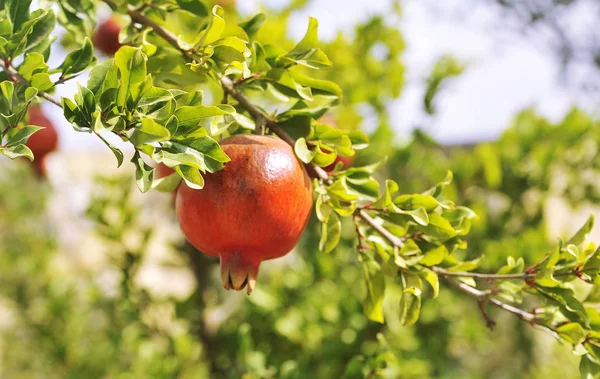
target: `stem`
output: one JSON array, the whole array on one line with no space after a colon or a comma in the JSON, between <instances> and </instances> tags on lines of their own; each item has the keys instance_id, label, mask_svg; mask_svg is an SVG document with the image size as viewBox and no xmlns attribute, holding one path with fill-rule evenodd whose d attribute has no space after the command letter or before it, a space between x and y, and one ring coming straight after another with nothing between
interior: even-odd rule
<instances>
[{"instance_id":1,"label":"stem","mask_svg":"<svg viewBox=\"0 0 600 379\"><path fill-rule=\"evenodd\" d=\"M524 280L529 279L535 277L535 273L526 273L512 274L487 274L483 273L461 272L457 272L449 271L445 269L438 267L434 266L429 268L437 273L445 276L466 277L485 279L500 280L504 279L507 280L513 279Z\"/></svg>"},{"instance_id":2,"label":"stem","mask_svg":"<svg viewBox=\"0 0 600 379\"><path fill-rule=\"evenodd\" d=\"M535 323L535 315L531 313L522 310L513 306L504 303L492 297L490 297L491 293L490 291L482 291L466 284L444 276L442 277L451 285L461 291L475 298L480 302L484 303L488 301L496 306L509 312L514 314L523 320L526 321Z\"/></svg>"},{"instance_id":3,"label":"stem","mask_svg":"<svg viewBox=\"0 0 600 379\"><path fill-rule=\"evenodd\" d=\"M56 86L62 84L63 84L68 81L76 78L80 75L78 74L76 75L74 75L67 77L66 78L61 75L61 76L55 83L54 81L54 86Z\"/></svg>"},{"instance_id":4,"label":"stem","mask_svg":"<svg viewBox=\"0 0 600 379\"><path fill-rule=\"evenodd\" d=\"M381 225L373 218L369 215L365 209L361 209L357 212L357 216L361 218L375 230L385 238L396 247L401 248L405 245L402 239L394 235Z\"/></svg>"},{"instance_id":5,"label":"stem","mask_svg":"<svg viewBox=\"0 0 600 379\"><path fill-rule=\"evenodd\" d=\"M238 101L238 102L250 115L255 121L258 126L262 124L267 127L280 138L291 146L295 146L295 140L288 135L273 119L255 105L241 92L237 89L229 77L223 76L221 79L221 84L225 92ZM329 181L329 175L321 168L313 164L304 164L307 170L310 175L325 181Z\"/></svg>"},{"instance_id":6,"label":"stem","mask_svg":"<svg viewBox=\"0 0 600 379\"><path fill-rule=\"evenodd\" d=\"M155 33L169 44L179 50L186 58L193 59L189 51L182 49L179 45L177 36L161 26L146 16L142 12L144 8L136 9L133 5L128 5L127 12L131 19L135 22L152 28ZM102 0L113 9L117 9L118 5L112 0Z\"/></svg>"}]
</instances>

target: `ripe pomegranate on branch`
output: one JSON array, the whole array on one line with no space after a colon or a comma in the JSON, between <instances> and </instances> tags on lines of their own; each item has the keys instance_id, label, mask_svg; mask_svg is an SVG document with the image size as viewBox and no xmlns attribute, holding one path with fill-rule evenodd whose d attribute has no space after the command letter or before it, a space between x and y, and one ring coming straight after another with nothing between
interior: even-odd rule
<instances>
[{"instance_id":1,"label":"ripe pomegranate on branch","mask_svg":"<svg viewBox=\"0 0 600 379\"><path fill-rule=\"evenodd\" d=\"M207 177L203 190L194 190L183 183L177 193L177 214L182 230L190 242L200 251L220 258L222 284L227 289L241 290L247 285L249 295L255 287L259 266L263 260L278 258L288 253L297 243L308 221L312 205L312 186L309 177L289 145L279 139L269 136L238 135L222 140L221 146L230 159L223 170Z\"/></svg>"},{"instance_id":2,"label":"ripe pomegranate on branch","mask_svg":"<svg viewBox=\"0 0 600 379\"><path fill-rule=\"evenodd\" d=\"M2 71L0 106L1 153L12 159L22 156L39 159L53 149L38 149L36 139L40 128L29 124L25 116L34 99L48 101L60 109L75 131L94 135L107 145L121 166L126 155L106 138L110 133L132 144L135 179L140 190L177 191L176 212L186 239L204 253L220 258L222 286L229 289L253 291L261 261L286 255L300 239L313 206L321 227L319 247L323 254L335 251L344 230L355 230L356 262L363 268L365 279L364 314L372 321L385 323L382 306L390 285L400 288L401 298L396 310L402 325L412 325L419 320L422 301L437 297L441 283L475 299L489 327L495 325L486 308L489 304L512 314L574 346L585 367L600 367L600 338L592 320L600 319L600 314L575 296L571 282L582 281L595 288L600 281L600 252L585 239L593 224L592 218L570 239L562 242L542 260L526 268L522 257L511 258L494 273L476 273L482 258L465 261L466 238L476 213L447 199L444 190L453 181L451 172L439 183L419 193L402 193L402 185L391 180L380 183L377 171L384 161L357 168L343 159L368 146L368 137L360 131L340 129L319 120L333 108L346 105L341 88L322 73L333 65L317 38L318 20L310 18L305 36L290 50L263 40L259 32L267 16L262 13L240 23L230 23L223 8L193 1L125 2L112 0L75 2L58 0L59 18L52 8L29 11L30 1L6 1L0 22L0 67ZM81 46L69 53L58 67L49 67L51 34L58 20ZM130 25L101 24L92 40L97 48L114 57L98 63L86 24L96 22L91 8L104 4L123 17ZM54 98L54 89L89 69L89 79L72 97ZM128 46L119 46L113 37L126 27ZM526 310L524 295L540 304L535 312ZM207 104L201 87L212 93L209 98L222 100L217 104ZM546 317L539 317L539 309L547 310ZM164 166L175 172L165 175Z\"/></svg>"}]
</instances>

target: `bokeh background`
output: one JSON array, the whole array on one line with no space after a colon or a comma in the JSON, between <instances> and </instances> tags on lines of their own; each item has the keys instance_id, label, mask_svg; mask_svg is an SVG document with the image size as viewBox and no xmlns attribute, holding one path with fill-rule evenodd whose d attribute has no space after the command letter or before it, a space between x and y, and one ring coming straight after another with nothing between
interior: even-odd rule
<instances>
[{"instance_id":1,"label":"bokeh background","mask_svg":"<svg viewBox=\"0 0 600 379\"><path fill-rule=\"evenodd\" d=\"M217 262L198 254L186 244L176 224L170 194L139 194L133 183L133 167L116 168L114 157L98 139L73 131L54 106L43 106L60 131L60 149L48 159L48 181L39 181L26 163L1 160L0 193L0 377L13 378L207 378L305 378L310 376L320 378L577 378L578 360L567 347L509 315L492 311L498 325L494 331L487 330L475 303L444 287L438 300L425 299L420 322L412 328L401 327L396 317L400 287L391 283L392 294L385 299L386 325L375 324L361 313L365 290L351 223L345 226L342 246L329 255L318 254L318 224L311 222L299 247L285 258L262 265L258 289L250 297L221 290ZM262 38L287 45L303 36L309 15L319 19L322 44L335 67L323 75L341 84L346 100L332 115L340 128L362 128L372 136L372 147L358 155L355 165L365 164L389 156L381 175L400 182L404 193L420 192L442 179L449 168L456 177L447 197L473 208L480 216L472 229L468 250L472 258L485 253L484 271L499 267L510 254L532 263L548 252L559 238L578 228L600 201L598 182L600 131L597 119L600 78L600 3L594 0L369 0L256 1L239 0L229 17L243 19L263 10L269 15ZM59 64L70 45L57 41L50 63ZM57 95L71 97L77 88L75 80L61 87ZM108 7L99 10L99 20L109 17ZM598 227L591 238L600 242Z\"/></svg>"}]
</instances>

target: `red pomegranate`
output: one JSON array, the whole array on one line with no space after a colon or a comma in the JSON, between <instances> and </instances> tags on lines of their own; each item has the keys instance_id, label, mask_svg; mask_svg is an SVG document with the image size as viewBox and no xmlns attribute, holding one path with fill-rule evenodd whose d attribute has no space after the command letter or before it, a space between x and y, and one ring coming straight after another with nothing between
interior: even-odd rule
<instances>
[{"instance_id":1,"label":"red pomegranate","mask_svg":"<svg viewBox=\"0 0 600 379\"><path fill-rule=\"evenodd\" d=\"M156 177L158 178L162 178L170 175L175 172L174 169L171 168L162 163L159 163L156 167Z\"/></svg>"},{"instance_id":2,"label":"red pomegranate","mask_svg":"<svg viewBox=\"0 0 600 379\"><path fill-rule=\"evenodd\" d=\"M350 157L340 156L338 155L333 163L323 168L325 171L330 172L334 171L335 168L338 162L342 162L342 169L346 169L350 167L351 167L354 162L354 157Z\"/></svg>"},{"instance_id":3,"label":"red pomegranate","mask_svg":"<svg viewBox=\"0 0 600 379\"><path fill-rule=\"evenodd\" d=\"M46 156L39 156L41 157L36 157L33 162L31 162L33 168L38 177L44 177L44 179L47 175L46 164Z\"/></svg>"},{"instance_id":4,"label":"red pomegranate","mask_svg":"<svg viewBox=\"0 0 600 379\"><path fill-rule=\"evenodd\" d=\"M58 146L58 133L52 122L45 116L40 106L38 104L29 106L28 111L28 124L45 127L33 134L28 140L26 144L30 149L34 156L33 167L40 176L46 176L45 167L45 163L44 163L46 155L56 150Z\"/></svg>"},{"instance_id":5,"label":"red pomegranate","mask_svg":"<svg viewBox=\"0 0 600 379\"><path fill-rule=\"evenodd\" d=\"M237 135L222 141L221 146L231 159L223 170L205 177L205 187L201 190L195 190L182 183L177 191L176 212L183 232L191 244L204 253L219 257L221 262L221 277L225 289L241 290L248 284L248 295L254 289L260 263L264 260L273 259L286 255L297 243L307 223L312 205L312 184L303 166L297 159L291 147L281 140L270 136Z\"/></svg>"},{"instance_id":6,"label":"red pomegranate","mask_svg":"<svg viewBox=\"0 0 600 379\"><path fill-rule=\"evenodd\" d=\"M93 43L96 48L105 54L111 56L117 52L121 46L119 42L119 34L122 27L121 21L115 17L111 17L97 27L93 37Z\"/></svg>"}]
</instances>

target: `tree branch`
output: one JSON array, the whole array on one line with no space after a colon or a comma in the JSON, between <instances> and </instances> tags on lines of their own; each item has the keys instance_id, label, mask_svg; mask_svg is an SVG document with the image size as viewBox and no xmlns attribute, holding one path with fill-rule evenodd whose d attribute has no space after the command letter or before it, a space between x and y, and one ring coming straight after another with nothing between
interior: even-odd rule
<instances>
[{"instance_id":1,"label":"tree branch","mask_svg":"<svg viewBox=\"0 0 600 379\"><path fill-rule=\"evenodd\" d=\"M390 232L369 215L365 209L361 209L356 212L359 217L391 243L399 248L403 248L404 244L403 240Z\"/></svg>"},{"instance_id":2,"label":"tree branch","mask_svg":"<svg viewBox=\"0 0 600 379\"><path fill-rule=\"evenodd\" d=\"M295 140L288 135L273 119L255 105L240 91L236 87L229 77L223 76L221 79L221 84L224 91L232 97L237 100L240 105L246 110L259 126L262 123L280 138L291 146L295 147ZM321 168L313 164L305 164L306 169L311 176L326 181L330 180L329 175Z\"/></svg>"},{"instance_id":3,"label":"tree branch","mask_svg":"<svg viewBox=\"0 0 600 379\"><path fill-rule=\"evenodd\" d=\"M500 300L490 297L492 293L491 291L482 291L463 283L442 275L442 276L448 283L462 292L467 294L477 299L478 302L484 303L488 301L498 307L515 315L525 321L535 323L535 315L500 301Z\"/></svg>"},{"instance_id":4,"label":"tree branch","mask_svg":"<svg viewBox=\"0 0 600 379\"><path fill-rule=\"evenodd\" d=\"M189 51L182 48L179 45L177 36L161 26L143 14L143 8L137 9L133 5L128 5L127 9L127 13L134 22L147 26L153 29L154 32L173 47L180 51L186 58L193 59L193 57ZM119 6L112 0L101 0L108 5L115 11Z\"/></svg>"},{"instance_id":5,"label":"tree branch","mask_svg":"<svg viewBox=\"0 0 600 379\"><path fill-rule=\"evenodd\" d=\"M535 274L526 272L517 274L487 274L483 273L463 272L457 272L449 271L443 268L434 266L429 268L441 275L447 276L462 277L467 277L483 279L502 280L512 280L510 279L519 280L524 280L529 279L535 277Z\"/></svg>"}]
</instances>

